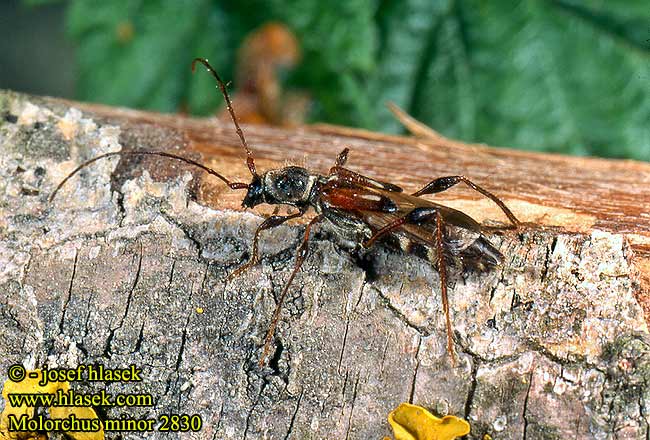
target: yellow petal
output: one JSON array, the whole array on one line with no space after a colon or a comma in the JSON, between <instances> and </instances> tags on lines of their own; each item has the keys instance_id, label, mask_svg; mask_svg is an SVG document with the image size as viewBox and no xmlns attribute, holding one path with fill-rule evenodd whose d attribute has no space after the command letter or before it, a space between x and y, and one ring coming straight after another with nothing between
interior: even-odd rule
<instances>
[{"instance_id":1,"label":"yellow petal","mask_svg":"<svg viewBox=\"0 0 650 440\"><path fill-rule=\"evenodd\" d=\"M8 394L13 393L39 393L43 394L48 393L55 393L61 386L61 382L47 382L45 386L38 385L42 378L42 370L26 370L26 376L21 382L14 382L8 379L5 383L3 388L2 395L6 401ZM32 373L37 373L37 378L31 378L28 376Z\"/></svg>"},{"instance_id":2,"label":"yellow petal","mask_svg":"<svg viewBox=\"0 0 650 440\"><path fill-rule=\"evenodd\" d=\"M470 425L464 420L454 416L446 416L441 419L436 417L420 406L403 403L388 415L388 420L394 432L395 440L452 440L458 437L468 434L470 431Z\"/></svg>"},{"instance_id":3,"label":"yellow petal","mask_svg":"<svg viewBox=\"0 0 650 440\"><path fill-rule=\"evenodd\" d=\"M8 394L16 394L27 393L36 394L55 393L59 383L47 383L44 387L38 384L42 377L42 370L36 370L30 371L28 370L24 379L19 382L14 382L8 379L4 383L2 394L5 401L5 407L0 417L0 438L5 439L19 439L36 438L36 433L9 431L9 417L12 416L19 420L23 415L33 419L34 413L34 407L30 407L25 405L19 406L12 406L8 398ZM37 377L33 378L29 377L31 373L37 373Z\"/></svg>"},{"instance_id":4,"label":"yellow petal","mask_svg":"<svg viewBox=\"0 0 650 440\"><path fill-rule=\"evenodd\" d=\"M8 398L8 394L53 394L60 390L65 393L70 389L69 382L49 382L44 385L38 385L42 378L42 370L26 371L26 376L21 382L14 382L8 379L5 383L2 391L2 395L5 401L5 407L0 417L0 440L24 440L39 439L43 438L38 433L9 431L9 416L13 415L17 419L24 415L31 419L34 415L34 408L25 405L13 407ZM73 415L78 419L87 419L94 420L98 417L91 407L50 407L50 419L61 419L68 418ZM65 433L74 440L102 440L105 436L100 423L100 430L93 432L81 432L69 431ZM37 378L30 378L30 373L37 373Z\"/></svg>"}]
</instances>

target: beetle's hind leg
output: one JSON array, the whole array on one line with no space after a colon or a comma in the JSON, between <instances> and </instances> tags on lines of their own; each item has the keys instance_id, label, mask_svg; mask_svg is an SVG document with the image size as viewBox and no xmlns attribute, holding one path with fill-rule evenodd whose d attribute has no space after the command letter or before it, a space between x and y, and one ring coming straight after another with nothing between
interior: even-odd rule
<instances>
[{"instance_id":1,"label":"beetle's hind leg","mask_svg":"<svg viewBox=\"0 0 650 440\"><path fill-rule=\"evenodd\" d=\"M452 365L455 365L455 355L453 341L453 331L451 323L447 286L447 263L445 259L444 230L444 223L441 212L435 208L428 207L424 208L416 208L405 216L397 219L383 228L374 233L371 238L362 245L367 248L371 246L376 240L397 230L405 224L422 224L435 220L435 245L437 257L436 262L440 280L442 303L446 323L447 345L447 350L451 359Z\"/></svg>"},{"instance_id":2,"label":"beetle's hind leg","mask_svg":"<svg viewBox=\"0 0 650 440\"><path fill-rule=\"evenodd\" d=\"M512 224L514 228L517 228L521 223L506 205L498 197L474 183L462 175L458 175L454 176L447 176L438 178L430 182L418 191L411 195L418 197L422 195L438 193L446 190L461 182L493 201L504 213Z\"/></svg>"},{"instance_id":3,"label":"beetle's hind leg","mask_svg":"<svg viewBox=\"0 0 650 440\"><path fill-rule=\"evenodd\" d=\"M446 323L447 345L447 351L450 356L452 365L455 365L455 355L453 341L453 332L451 322L447 288L447 268L445 258L443 239L443 221L442 216L439 211L436 211L435 216L436 231L435 232L436 236L437 264L439 275L441 290L441 296Z\"/></svg>"},{"instance_id":4,"label":"beetle's hind leg","mask_svg":"<svg viewBox=\"0 0 650 440\"><path fill-rule=\"evenodd\" d=\"M433 216L440 212L434 207L419 207L412 210L407 214L402 217L398 218L392 222L377 231L366 241L362 245L363 247L368 248L372 246L377 240L399 229L406 224L411 224L420 225L429 222ZM404 251L408 251L408 249L401 249Z\"/></svg>"}]
</instances>

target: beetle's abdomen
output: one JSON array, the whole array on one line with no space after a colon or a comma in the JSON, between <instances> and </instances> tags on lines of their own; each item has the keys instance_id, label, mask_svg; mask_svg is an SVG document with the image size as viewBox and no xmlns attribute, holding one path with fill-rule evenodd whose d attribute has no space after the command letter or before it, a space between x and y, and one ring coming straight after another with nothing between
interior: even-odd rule
<instances>
[{"instance_id":1,"label":"beetle's abdomen","mask_svg":"<svg viewBox=\"0 0 650 440\"><path fill-rule=\"evenodd\" d=\"M443 244L446 254L446 260L451 263L457 261L466 269L480 271L484 271L501 264L503 260L503 255L483 236L479 235L471 244L462 249L455 248L447 243ZM436 266L438 262L437 248L434 243L418 241L402 234L392 234L387 236L381 241L391 248L397 250L410 254L427 261Z\"/></svg>"}]
</instances>

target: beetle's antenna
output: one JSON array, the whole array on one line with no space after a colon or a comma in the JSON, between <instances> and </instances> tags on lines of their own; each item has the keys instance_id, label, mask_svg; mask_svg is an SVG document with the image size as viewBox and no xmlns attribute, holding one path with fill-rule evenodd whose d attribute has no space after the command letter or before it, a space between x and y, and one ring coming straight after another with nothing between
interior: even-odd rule
<instances>
[{"instance_id":1,"label":"beetle's antenna","mask_svg":"<svg viewBox=\"0 0 650 440\"><path fill-rule=\"evenodd\" d=\"M252 175L257 177L256 169L253 156L242 131L238 123L225 83L219 76L213 67L209 63L207 59L201 58L194 58L191 65L193 73L197 62L203 64L216 80L223 96L225 100L228 111L235 126L236 131L247 154L247 158L246 163Z\"/></svg>"},{"instance_id":2,"label":"beetle's antenna","mask_svg":"<svg viewBox=\"0 0 650 440\"><path fill-rule=\"evenodd\" d=\"M70 178L86 167L101 159L116 156L142 156L149 155L170 158L184 162L197 167L218 178L228 185L231 190L242 189L248 188L248 184L240 182L232 182L222 175L210 168L200 163L188 158L169 153L156 151L119 151L117 152L110 152L93 158L83 163L64 178L59 184L49 197L49 202L51 203L57 193Z\"/></svg>"}]
</instances>

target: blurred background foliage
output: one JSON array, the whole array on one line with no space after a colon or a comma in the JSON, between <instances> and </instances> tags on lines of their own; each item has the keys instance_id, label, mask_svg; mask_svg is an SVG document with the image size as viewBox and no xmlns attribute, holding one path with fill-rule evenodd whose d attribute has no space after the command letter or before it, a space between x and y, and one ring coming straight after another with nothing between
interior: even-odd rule
<instances>
[{"instance_id":1,"label":"blurred background foliage","mask_svg":"<svg viewBox=\"0 0 650 440\"><path fill-rule=\"evenodd\" d=\"M648 0L525 0L521 1L439 0L349 0L337 3L318 0L244 0L233 2L206 0L67 0L25 0L32 7L51 2L65 8L65 30L75 47L76 89L77 99L170 112L186 109L195 114L208 114L222 104L209 75L190 76L189 61L195 56L207 57L224 78L233 78L238 49L249 32L272 20L283 23L294 33L302 49L302 61L284 78L284 87L305 91L311 98L309 121L321 121L395 133L403 129L383 104L390 100L445 136L467 141L534 150L650 160L650 10Z\"/></svg>"}]
</instances>

